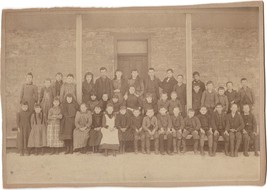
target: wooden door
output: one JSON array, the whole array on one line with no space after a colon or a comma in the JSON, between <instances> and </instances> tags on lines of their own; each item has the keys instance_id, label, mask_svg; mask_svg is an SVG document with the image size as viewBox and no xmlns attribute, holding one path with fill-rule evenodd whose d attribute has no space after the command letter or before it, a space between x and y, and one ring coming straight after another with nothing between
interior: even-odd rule
<instances>
[{"instance_id":1,"label":"wooden door","mask_svg":"<svg viewBox=\"0 0 267 190\"><path fill-rule=\"evenodd\" d=\"M148 68L148 58L147 54L143 54L145 55L118 55L117 64L117 68L121 70L122 71L125 78L130 78L131 72L133 69L137 69L141 78L145 78L143 77L147 76Z\"/></svg>"}]
</instances>

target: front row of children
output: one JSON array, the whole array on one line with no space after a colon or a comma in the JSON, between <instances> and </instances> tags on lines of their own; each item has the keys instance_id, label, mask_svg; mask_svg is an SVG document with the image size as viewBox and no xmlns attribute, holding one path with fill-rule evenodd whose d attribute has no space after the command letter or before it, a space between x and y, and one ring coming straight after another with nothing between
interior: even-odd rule
<instances>
[{"instance_id":1,"label":"front row of children","mask_svg":"<svg viewBox=\"0 0 267 190\"><path fill-rule=\"evenodd\" d=\"M197 154L200 143L200 154L204 155L204 148L205 138L207 138L208 144L208 152L210 156L215 156L219 137L222 136L224 140L224 151L226 156L237 157L242 140L244 145L243 150L244 156L248 156L249 147L250 143L254 145L255 156L258 156L257 127L256 121L254 116L250 111L249 105L243 105L242 114L238 113L238 107L235 103L231 105L231 111L228 115L223 111L223 107L219 102L216 106L214 112L209 112L206 107L202 106L199 113L196 117L194 109L189 109L187 117L183 118L178 106L174 107L170 115L165 106L159 106L159 113L155 117L153 108L148 108L143 117L139 108L135 108L130 111L124 105L120 107L119 112L115 113L113 104L108 103L105 110L101 110L101 105L96 105L93 110L93 113L87 109L87 105L83 103L79 106L72 95L68 94L61 106L58 98L53 99L53 107L49 110L47 123L45 122L43 113L40 104L35 104L33 113L29 111L27 102L22 102L21 107L21 111L17 114L18 136L18 148L21 155L35 153L35 154L44 153L45 147L51 147L51 154L58 154L61 147L66 147L65 154L73 153L73 151L86 152L89 145L94 153L101 149L107 156L110 150L115 157L117 151L124 153L127 142L134 141L134 152L138 154L139 141L141 141L141 152L150 154L152 146L156 155L160 154L186 153L186 140L188 135L192 135L194 143L193 148L195 154ZM152 139L154 144L151 145Z\"/></svg>"}]
</instances>

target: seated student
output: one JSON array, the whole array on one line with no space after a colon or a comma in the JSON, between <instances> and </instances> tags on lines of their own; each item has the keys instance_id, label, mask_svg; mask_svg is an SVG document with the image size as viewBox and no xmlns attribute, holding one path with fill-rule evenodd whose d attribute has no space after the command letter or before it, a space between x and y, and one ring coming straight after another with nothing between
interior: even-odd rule
<instances>
[{"instance_id":1,"label":"seated student","mask_svg":"<svg viewBox=\"0 0 267 190\"><path fill-rule=\"evenodd\" d=\"M159 142L158 125L156 116L154 116L154 110L150 108L146 111L146 115L143 120L142 127L145 133L145 139L146 153L149 154L150 154L150 141L152 137L154 140L154 146L155 154L158 154L159 146Z\"/></svg>"},{"instance_id":2,"label":"seated student","mask_svg":"<svg viewBox=\"0 0 267 190\"><path fill-rule=\"evenodd\" d=\"M225 96L225 91L224 87L219 87L218 90L218 100L217 98L218 102L216 103L221 103L223 107L223 112L227 113L229 105L228 99L226 95Z\"/></svg>"},{"instance_id":3,"label":"seated student","mask_svg":"<svg viewBox=\"0 0 267 190\"><path fill-rule=\"evenodd\" d=\"M129 141L133 141L133 130L130 126L130 118L128 112L127 114L126 106L121 106L120 109L119 113L116 116L115 121L115 125L118 130L119 141L120 145L120 153L125 153L125 146Z\"/></svg>"},{"instance_id":4,"label":"seated student","mask_svg":"<svg viewBox=\"0 0 267 190\"><path fill-rule=\"evenodd\" d=\"M89 109L92 113L93 112L95 107L97 106L95 105L99 105L100 101L98 101L96 95L95 91L92 91L90 95L90 99L87 103L88 111Z\"/></svg>"},{"instance_id":5,"label":"seated student","mask_svg":"<svg viewBox=\"0 0 267 190\"><path fill-rule=\"evenodd\" d=\"M62 147L64 147L64 141L60 140L59 138L60 128L60 124L62 117L61 109L60 106L60 102L59 97L55 97L53 101L53 107L49 110L48 115L47 135L47 146L52 148L51 155L55 153L58 154L59 154L59 149Z\"/></svg>"},{"instance_id":6,"label":"seated student","mask_svg":"<svg viewBox=\"0 0 267 190\"><path fill-rule=\"evenodd\" d=\"M119 113L121 104L123 104L119 101L119 97L117 94L113 95L112 99L107 102L110 103L113 105L114 110L114 114L115 114Z\"/></svg>"},{"instance_id":7,"label":"seated student","mask_svg":"<svg viewBox=\"0 0 267 190\"><path fill-rule=\"evenodd\" d=\"M231 107L231 113L228 114L226 118L226 129L229 134L230 140L230 156L233 157L238 157L238 150L239 150L242 139L242 135L241 133L244 127L244 123L242 117L237 111L238 108L236 104L232 104Z\"/></svg>"},{"instance_id":8,"label":"seated student","mask_svg":"<svg viewBox=\"0 0 267 190\"><path fill-rule=\"evenodd\" d=\"M165 135L167 138L167 154L171 155L172 154L171 150L173 137L172 139L172 126L171 119L168 113L167 114L167 110L164 106L159 108L159 112L157 118L158 122L158 126L159 130L158 129L159 135L159 136L160 153L165 156L164 140Z\"/></svg>"},{"instance_id":9,"label":"seated student","mask_svg":"<svg viewBox=\"0 0 267 190\"><path fill-rule=\"evenodd\" d=\"M239 99L237 91L233 89L233 82L229 81L226 84L227 90L225 91L225 95L227 96L229 104L228 108L227 113L229 113L232 111L230 110L231 104L235 103L237 104L239 103Z\"/></svg>"},{"instance_id":10,"label":"seated student","mask_svg":"<svg viewBox=\"0 0 267 190\"><path fill-rule=\"evenodd\" d=\"M130 126L134 131L134 150L137 155L138 151L138 144L139 138L141 141L141 150L144 155L145 153L145 135L144 131L142 127L143 118L141 114L139 113L141 113L139 108L134 108L133 110L133 114L130 118Z\"/></svg>"},{"instance_id":11,"label":"seated student","mask_svg":"<svg viewBox=\"0 0 267 190\"><path fill-rule=\"evenodd\" d=\"M161 87L163 91L167 93L168 99L170 99L171 92L173 91L173 87L177 84L177 80L174 78L173 73L173 69L167 69L166 74L167 75L161 83Z\"/></svg>"},{"instance_id":12,"label":"seated student","mask_svg":"<svg viewBox=\"0 0 267 190\"><path fill-rule=\"evenodd\" d=\"M168 97L167 92L162 92L160 99L158 101L158 105L157 103L158 107L158 111L160 108L161 107L165 107L167 111L168 111L170 103L168 99Z\"/></svg>"},{"instance_id":13,"label":"seated student","mask_svg":"<svg viewBox=\"0 0 267 190\"><path fill-rule=\"evenodd\" d=\"M174 90L171 94L171 98L169 102L169 110L168 110L170 115L173 115L173 110L175 107L179 107L180 111L182 108L182 106L180 102L177 98L177 94Z\"/></svg>"},{"instance_id":14,"label":"seated student","mask_svg":"<svg viewBox=\"0 0 267 190\"><path fill-rule=\"evenodd\" d=\"M171 132L172 130L173 138L173 149L174 153L180 153L180 149L182 140L182 132L184 128L184 120L180 112L180 108L179 107L175 107L173 110L173 115L171 115L172 127ZM185 144L183 144L183 150L185 153Z\"/></svg>"},{"instance_id":15,"label":"seated student","mask_svg":"<svg viewBox=\"0 0 267 190\"><path fill-rule=\"evenodd\" d=\"M102 98L99 102L100 107L101 105L101 110L104 111L106 110L108 102L109 99L108 94L103 94ZM113 110L114 112L114 107Z\"/></svg>"},{"instance_id":16,"label":"seated student","mask_svg":"<svg viewBox=\"0 0 267 190\"><path fill-rule=\"evenodd\" d=\"M132 112L134 108L138 107L141 108L141 105L140 98L136 95L135 88L134 86L130 86L128 91L127 95L124 96L125 102L127 109L128 110L130 110Z\"/></svg>"},{"instance_id":17,"label":"seated student","mask_svg":"<svg viewBox=\"0 0 267 190\"><path fill-rule=\"evenodd\" d=\"M41 154L44 155L44 148L46 147L47 143L47 134L44 116L41 106L39 104L35 104L34 107L34 111L31 116L31 130L28 141L28 148L33 148L35 149L35 153L37 156L40 149Z\"/></svg>"},{"instance_id":18,"label":"seated student","mask_svg":"<svg viewBox=\"0 0 267 190\"><path fill-rule=\"evenodd\" d=\"M17 138L17 145L20 156L24 156L24 152L25 153L28 155L29 155L28 146L28 140L31 129L30 119L31 117L31 113L32 113L29 109L28 102L24 101L22 101L21 104L21 109L17 114L16 119L18 131Z\"/></svg>"},{"instance_id":19,"label":"seated student","mask_svg":"<svg viewBox=\"0 0 267 190\"><path fill-rule=\"evenodd\" d=\"M64 145L65 143L66 149L65 154L72 154L73 152L73 131L75 127L75 119L76 113L79 108L79 107L78 103L74 99L72 94L67 94L63 103L62 104L62 112L63 118L61 124L60 136L60 140L64 140Z\"/></svg>"},{"instance_id":20,"label":"seated student","mask_svg":"<svg viewBox=\"0 0 267 190\"><path fill-rule=\"evenodd\" d=\"M85 103L82 103L80 106L80 111L77 111L75 118L75 127L76 127L73 132L73 146L74 150L79 150L81 154L82 153L86 153L86 150L89 137L89 132L91 128L92 120L92 116L91 111L87 110L87 107Z\"/></svg>"},{"instance_id":21,"label":"seated student","mask_svg":"<svg viewBox=\"0 0 267 190\"><path fill-rule=\"evenodd\" d=\"M226 115L223 111L223 107L221 103L217 103L215 109L215 111L212 116L212 125L214 133L213 133L214 135L213 140L214 138L213 145L213 154L215 155L217 150L217 146L219 137L222 136L224 140L224 151L226 156L229 156L229 134L226 130Z\"/></svg>"},{"instance_id":22,"label":"seated student","mask_svg":"<svg viewBox=\"0 0 267 190\"><path fill-rule=\"evenodd\" d=\"M194 88L194 85L198 85L200 88L200 92L203 93L205 91L206 87L205 88L205 83L200 80L200 73L196 71L193 73L193 79L195 80L192 81L192 85Z\"/></svg>"},{"instance_id":23,"label":"seated student","mask_svg":"<svg viewBox=\"0 0 267 190\"><path fill-rule=\"evenodd\" d=\"M76 84L74 82L74 78L73 74L68 74L67 77L65 84L64 82L63 84L60 91L60 99L62 103L65 99L67 95L67 94L71 94L75 101L76 99Z\"/></svg>"},{"instance_id":24,"label":"seated student","mask_svg":"<svg viewBox=\"0 0 267 190\"><path fill-rule=\"evenodd\" d=\"M105 152L105 156L108 156L108 151L111 150L112 150L113 154L113 156L116 156L116 151L120 150L119 149L119 145L118 130L115 126L115 115L113 111L113 107L112 104L107 104L106 109L106 110L102 119L102 126L101 131L103 136L99 148L104 150Z\"/></svg>"},{"instance_id":25,"label":"seated student","mask_svg":"<svg viewBox=\"0 0 267 190\"><path fill-rule=\"evenodd\" d=\"M153 109L154 113L156 114L158 111L157 106L158 105L154 104L153 99L153 97L151 93L147 93L145 96L145 100L144 98L142 105L144 115L145 115L147 110L149 109Z\"/></svg>"},{"instance_id":26,"label":"seated student","mask_svg":"<svg viewBox=\"0 0 267 190\"><path fill-rule=\"evenodd\" d=\"M207 136L208 140L209 154L209 156L213 156L212 146L213 144L213 133L211 123L211 118L209 113L208 112L206 107L204 106L202 106L200 110L200 114L198 115L197 116L199 120L201 125L200 130L200 151L201 155L203 155L205 154L204 151L205 136Z\"/></svg>"},{"instance_id":27,"label":"seated student","mask_svg":"<svg viewBox=\"0 0 267 190\"><path fill-rule=\"evenodd\" d=\"M214 89L213 83L212 81L208 81L206 85L206 90L203 92L201 102L201 106L205 106L211 114L214 110L215 106L218 101L218 97L216 91Z\"/></svg>"},{"instance_id":28,"label":"seated student","mask_svg":"<svg viewBox=\"0 0 267 190\"><path fill-rule=\"evenodd\" d=\"M188 111L188 115L185 119L184 121L185 123L185 127L183 131L182 138L182 142L184 146L183 154L186 150L186 139L189 134L192 134L194 141L194 153L197 154L198 146L199 136L199 132L201 125L200 121L199 120L196 116L194 116L195 113L193 109L189 109Z\"/></svg>"},{"instance_id":29,"label":"seated student","mask_svg":"<svg viewBox=\"0 0 267 190\"><path fill-rule=\"evenodd\" d=\"M201 107L201 103L202 93L203 93L200 88L199 84L195 84L193 87L192 96L192 109L196 110L195 111L195 114L198 115L199 113L199 111Z\"/></svg>"},{"instance_id":30,"label":"seated student","mask_svg":"<svg viewBox=\"0 0 267 190\"><path fill-rule=\"evenodd\" d=\"M92 150L93 153L98 152L99 147L102 137L101 129L102 125L103 113L101 111L101 107L98 105L96 105L94 109L94 111L92 115L92 123L91 130L89 132L89 141L88 143L90 148L91 146Z\"/></svg>"},{"instance_id":31,"label":"seated student","mask_svg":"<svg viewBox=\"0 0 267 190\"><path fill-rule=\"evenodd\" d=\"M249 156L248 152L249 150L249 145L252 144L254 145L254 150L255 156L259 156L258 149L258 142L257 125L256 120L254 115L250 112L250 108L249 105L245 104L244 106L243 104L243 110L242 117L245 125L243 131L242 130L243 134L244 152L244 156Z\"/></svg>"}]
</instances>

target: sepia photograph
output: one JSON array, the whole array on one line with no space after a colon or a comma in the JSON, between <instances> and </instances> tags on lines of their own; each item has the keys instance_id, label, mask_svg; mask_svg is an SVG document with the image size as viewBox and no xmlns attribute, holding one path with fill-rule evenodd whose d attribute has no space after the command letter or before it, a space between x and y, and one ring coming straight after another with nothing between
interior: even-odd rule
<instances>
[{"instance_id":1,"label":"sepia photograph","mask_svg":"<svg viewBox=\"0 0 267 190\"><path fill-rule=\"evenodd\" d=\"M262 0L247 2L175 6L125 7L107 8L95 7L2 9L1 49L2 154L3 182L4 188L57 187L125 186L130 187L171 187L194 186L235 185L249 185L260 186L265 185L266 175L265 96L264 53L264 8Z\"/></svg>"}]
</instances>

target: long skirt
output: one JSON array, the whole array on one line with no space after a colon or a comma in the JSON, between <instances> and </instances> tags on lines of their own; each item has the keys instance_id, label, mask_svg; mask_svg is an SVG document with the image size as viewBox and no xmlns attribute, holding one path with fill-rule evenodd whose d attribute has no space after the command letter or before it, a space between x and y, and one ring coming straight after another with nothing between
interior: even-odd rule
<instances>
[{"instance_id":1,"label":"long skirt","mask_svg":"<svg viewBox=\"0 0 267 190\"><path fill-rule=\"evenodd\" d=\"M72 140L73 138L73 131L75 127L75 118L73 117L69 117L71 118L63 118L61 124L60 137L59 135L60 140Z\"/></svg>"},{"instance_id":2,"label":"long skirt","mask_svg":"<svg viewBox=\"0 0 267 190\"><path fill-rule=\"evenodd\" d=\"M35 148L33 147L37 148L44 147L47 145L47 130L45 125L43 124L39 124L37 125L33 125L29 136L28 145L29 148Z\"/></svg>"},{"instance_id":3,"label":"long skirt","mask_svg":"<svg viewBox=\"0 0 267 190\"><path fill-rule=\"evenodd\" d=\"M89 133L89 138L88 145L91 146L99 146L102 138L102 134L100 130L98 131L97 131L93 129L91 129Z\"/></svg>"},{"instance_id":4,"label":"long skirt","mask_svg":"<svg viewBox=\"0 0 267 190\"><path fill-rule=\"evenodd\" d=\"M59 139L60 127L60 123L50 123L49 125L48 123L47 130L47 146L50 147L64 147L64 141L63 141Z\"/></svg>"},{"instance_id":5,"label":"long skirt","mask_svg":"<svg viewBox=\"0 0 267 190\"><path fill-rule=\"evenodd\" d=\"M108 128L102 128L101 131L103 136L100 144L100 149L105 149L118 150L119 148L119 146L118 131L115 127L112 131Z\"/></svg>"},{"instance_id":6,"label":"long skirt","mask_svg":"<svg viewBox=\"0 0 267 190\"><path fill-rule=\"evenodd\" d=\"M120 131L120 130L118 131L119 141L133 141L134 139L134 130L132 128L128 128L125 132Z\"/></svg>"},{"instance_id":7,"label":"long skirt","mask_svg":"<svg viewBox=\"0 0 267 190\"><path fill-rule=\"evenodd\" d=\"M31 130L31 129L30 125L23 125L25 126L21 126L21 128L17 135L17 144L18 150L26 150L28 147L28 143L29 137Z\"/></svg>"},{"instance_id":8,"label":"long skirt","mask_svg":"<svg viewBox=\"0 0 267 190\"><path fill-rule=\"evenodd\" d=\"M73 132L73 148L74 150L80 148L86 147L87 145L88 140L89 136L89 129L86 129L83 131L78 128L75 128Z\"/></svg>"}]
</instances>

